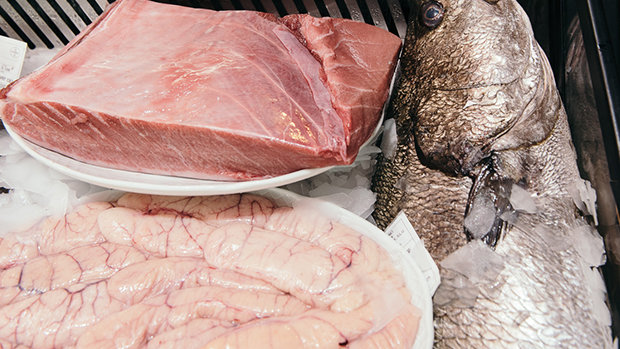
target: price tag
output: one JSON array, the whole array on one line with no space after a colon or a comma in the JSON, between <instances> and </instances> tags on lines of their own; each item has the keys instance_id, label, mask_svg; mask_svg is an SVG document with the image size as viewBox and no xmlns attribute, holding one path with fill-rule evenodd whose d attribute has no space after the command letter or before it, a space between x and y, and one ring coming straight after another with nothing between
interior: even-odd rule
<instances>
[{"instance_id":1,"label":"price tag","mask_svg":"<svg viewBox=\"0 0 620 349\"><path fill-rule=\"evenodd\" d=\"M407 217L405 213L401 211L384 231L391 237L411 255L412 255L416 263L421 270L426 280L431 296L440 284L440 276L438 268L436 264L420 239Z\"/></svg>"},{"instance_id":2,"label":"price tag","mask_svg":"<svg viewBox=\"0 0 620 349\"><path fill-rule=\"evenodd\" d=\"M20 77L24 61L27 48L27 44L24 42L3 36L0 36L0 88L2 88Z\"/></svg>"}]
</instances>

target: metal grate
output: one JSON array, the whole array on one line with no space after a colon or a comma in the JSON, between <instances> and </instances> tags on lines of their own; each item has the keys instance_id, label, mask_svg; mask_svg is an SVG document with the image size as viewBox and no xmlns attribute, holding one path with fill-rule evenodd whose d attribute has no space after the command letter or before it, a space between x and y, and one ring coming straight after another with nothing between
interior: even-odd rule
<instances>
[{"instance_id":1,"label":"metal grate","mask_svg":"<svg viewBox=\"0 0 620 349\"><path fill-rule=\"evenodd\" d=\"M0 3L0 34L25 41L30 48L54 48L64 46L83 29L93 21L113 0L5 0ZM404 38L406 30L407 0L267 0L157 0L162 2L194 7L218 10L253 10L273 13L280 16L297 13L306 13L318 17L326 16L347 18L378 26Z\"/></svg>"}]
</instances>

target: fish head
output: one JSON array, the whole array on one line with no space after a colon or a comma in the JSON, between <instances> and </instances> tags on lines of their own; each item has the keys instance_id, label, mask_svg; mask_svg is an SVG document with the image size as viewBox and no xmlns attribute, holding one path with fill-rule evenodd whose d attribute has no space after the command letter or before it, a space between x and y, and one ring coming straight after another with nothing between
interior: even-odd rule
<instances>
[{"instance_id":1,"label":"fish head","mask_svg":"<svg viewBox=\"0 0 620 349\"><path fill-rule=\"evenodd\" d=\"M419 154L425 165L456 175L472 175L478 164L495 150L514 148L539 141L549 134L550 123L535 113L537 104L532 104L545 77L543 69L545 58L534 38L529 19L516 0L418 0L414 7L405 44L404 59L412 60L413 74L404 78L413 79L414 94L412 106L413 130Z\"/></svg>"}]
</instances>

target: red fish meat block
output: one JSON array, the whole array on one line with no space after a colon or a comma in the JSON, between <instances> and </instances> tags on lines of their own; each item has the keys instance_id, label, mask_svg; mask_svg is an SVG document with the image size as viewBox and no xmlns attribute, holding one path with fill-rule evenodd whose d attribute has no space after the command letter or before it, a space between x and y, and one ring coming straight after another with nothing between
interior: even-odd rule
<instances>
[{"instance_id":1,"label":"red fish meat block","mask_svg":"<svg viewBox=\"0 0 620 349\"><path fill-rule=\"evenodd\" d=\"M0 114L3 122L29 141L86 163L112 168L158 174L222 180L244 180L276 176L302 169L351 163L376 126L387 96L401 42L397 36L377 27L345 19L293 15L280 18L264 13L248 11L211 11L141 0L121 0L111 6L43 68L5 88L0 94Z\"/></svg>"}]
</instances>

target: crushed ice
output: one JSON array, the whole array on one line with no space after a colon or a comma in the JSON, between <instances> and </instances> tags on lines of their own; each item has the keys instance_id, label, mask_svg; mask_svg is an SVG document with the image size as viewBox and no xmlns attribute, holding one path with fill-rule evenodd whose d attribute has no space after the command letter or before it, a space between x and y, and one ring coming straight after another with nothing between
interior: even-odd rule
<instances>
[{"instance_id":1,"label":"crushed ice","mask_svg":"<svg viewBox=\"0 0 620 349\"><path fill-rule=\"evenodd\" d=\"M397 135L395 119L391 118L386 120L385 121L383 127L384 127L382 137L381 143L380 147L384 155L388 159L393 159L396 152L397 146Z\"/></svg>"},{"instance_id":2,"label":"crushed ice","mask_svg":"<svg viewBox=\"0 0 620 349\"><path fill-rule=\"evenodd\" d=\"M516 211L520 211L528 213L537 213L538 209L535 201L531 194L525 189L513 183L509 200L512 206Z\"/></svg>"},{"instance_id":3,"label":"crushed ice","mask_svg":"<svg viewBox=\"0 0 620 349\"><path fill-rule=\"evenodd\" d=\"M475 196L472 206L464 220L464 227L472 234L475 239L480 239L490 231L495 221L496 213L495 205L492 199L488 193L482 192L480 194Z\"/></svg>"},{"instance_id":4,"label":"crushed ice","mask_svg":"<svg viewBox=\"0 0 620 349\"><path fill-rule=\"evenodd\" d=\"M593 309L593 317L600 323L606 326L611 326L611 316L606 302L607 296L605 283L600 270L597 268L606 262L606 257L603 239L595 228L589 225L583 224L572 229L569 237L572 244L582 258L585 283L589 287L591 304Z\"/></svg>"},{"instance_id":5,"label":"crushed ice","mask_svg":"<svg viewBox=\"0 0 620 349\"><path fill-rule=\"evenodd\" d=\"M505 266L505 260L481 240L473 240L452 253L439 263L444 270L442 277L442 281L434 296L434 303L441 306L450 305L456 307L473 307L480 292L479 286L493 284ZM489 288L492 292L493 287Z\"/></svg>"},{"instance_id":6,"label":"crushed ice","mask_svg":"<svg viewBox=\"0 0 620 349\"><path fill-rule=\"evenodd\" d=\"M598 225L598 221L596 211L596 192L589 181L580 179L575 181L573 185L569 186L568 190L575 204L580 211L586 215L592 216L594 221L595 225Z\"/></svg>"},{"instance_id":7,"label":"crushed ice","mask_svg":"<svg viewBox=\"0 0 620 349\"><path fill-rule=\"evenodd\" d=\"M603 239L595 228L586 224L578 224L572 227L566 225L554 226L550 226L543 224L538 224L532 227L524 226L518 222L515 227L535 235L539 241L555 251L564 251L572 249L580 255L583 262L587 267L597 267L603 265L606 260L606 256ZM567 233L560 233L564 231Z\"/></svg>"},{"instance_id":8,"label":"crushed ice","mask_svg":"<svg viewBox=\"0 0 620 349\"><path fill-rule=\"evenodd\" d=\"M495 280L504 267L504 262L501 256L494 251L486 244L480 240L473 240L451 254L439 263L443 268L455 271L465 276L474 284L483 283Z\"/></svg>"},{"instance_id":9,"label":"crushed ice","mask_svg":"<svg viewBox=\"0 0 620 349\"><path fill-rule=\"evenodd\" d=\"M538 224L532 227L527 226L523 225L518 222L515 226L525 232L528 232L533 235L547 247L556 251L564 251L570 248L573 242L571 239L567 238L565 234L560 233L559 231L569 229L567 226L555 227L550 227L544 224Z\"/></svg>"},{"instance_id":10,"label":"crushed ice","mask_svg":"<svg viewBox=\"0 0 620 349\"><path fill-rule=\"evenodd\" d=\"M595 268L586 268L584 272L585 283L590 287L592 305L593 309L593 317L599 321L602 324L606 326L611 326L612 323L611 314L606 303L607 295L607 291L605 283L600 271Z\"/></svg>"},{"instance_id":11,"label":"crushed ice","mask_svg":"<svg viewBox=\"0 0 620 349\"><path fill-rule=\"evenodd\" d=\"M11 189L8 193L0 194L0 236L9 232L24 231L42 219L47 216L62 216L73 206L91 198L96 199L103 199L113 194L111 191L75 180L65 176L45 166L29 156L11 140L6 131L2 130L0 134L0 187Z\"/></svg>"},{"instance_id":12,"label":"crushed ice","mask_svg":"<svg viewBox=\"0 0 620 349\"><path fill-rule=\"evenodd\" d=\"M376 194L370 189L371 185L371 178L375 168L377 154L381 152L381 148L371 145L367 145L361 149L354 163L347 166L337 166L321 174L302 181L286 185L284 188L301 195L324 200L335 204L368 220L372 221L371 215L374 209L374 204L376 200ZM370 140L367 144L374 144L374 140Z\"/></svg>"},{"instance_id":13,"label":"crushed ice","mask_svg":"<svg viewBox=\"0 0 620 349\"><path fill-rule=\"evenodd\" d=\"M603 240L597 230L595 230L592 226L586 225L582 225L575 228L571 231L571 237L573 241L572 245L575 247L585 263L590 267L596 267L604 264L606 260L605 248Z\"/></svg>"},{"instance_id":14,"label":"crushed ice","mask_svg":"<svg viewBox=\"0 0 620 349\"><path fill-rule=\"evenodd\" d=\"M455 307L468 308L474 306L480 292L477 286L472 283L467 277L454 271L449 270L445 270L442 276L442 281L435 293L433 299L434 305L442 307L449 305Z\"/></svg>"}]
</instances>

